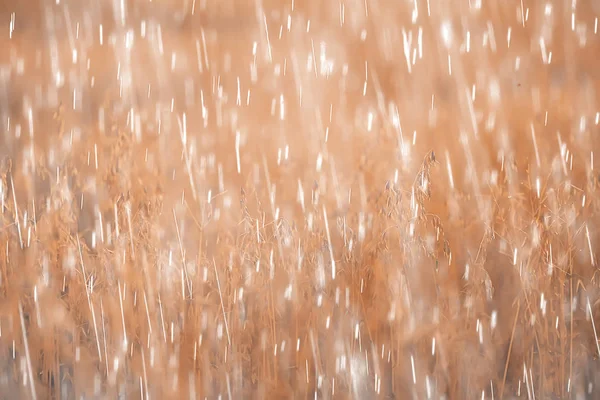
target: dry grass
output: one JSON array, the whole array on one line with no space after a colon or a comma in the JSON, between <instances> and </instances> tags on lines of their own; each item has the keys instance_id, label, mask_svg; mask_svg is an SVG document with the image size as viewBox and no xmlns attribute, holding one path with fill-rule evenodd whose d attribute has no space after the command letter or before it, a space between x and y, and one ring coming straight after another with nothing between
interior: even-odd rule
<instances>
[{"instance_id":1,"label":"dry grass","mask_svg":"<svg viewBox=\"0 0 600 400\"><path fill-rule=\"evenodd\" d=\"M597 81L585 71L586 57L598 48L597 36L588 36L588 45L577 49L564 21L554 23L555 65L542 65L526 46L543 26L543 6L532 6L528 28L519 29L511 17L519 4L485 5L479 15L437 6L423 25L426 57L408 71L404 54L394 54L393 43L402 43L402 23L417 41L418 25L410 26L412 5L388 7L371 0L367 18L362 4L347 2L344 28L339 28L339 6L297 1L292 30L276 35L291 6L274 0L256 4L203 5L198 17L163 19L176 5L164 1L158 10L136 1L126 2L136 43L127 50L127 29L97 10L90 12L74 4L19 10L18 21L38 18L63 60L71 57L73 45L93 61L86 70L84 58L64 70L74 74L65 86L47 84L50 67L42 65L19 74L17 58L35 59L29 40L41 33L28 23L4 44L16 55L5 60L12 82L2 78L7 90L0 94L0 112L6 124L0 170L0 398L449 398L595 398L598 383L600 293L598 286L599 175L592 162L598 144L594 105L580 81L582 72L591 88ZM437 36L437 23L462 17L472 26L473 51L445 50ZM488 17L497 32L513 24L513 47L497 34L494 52L490 50ZM69 9L71 27L50 29L47 16ZM58 102L35 103L36 86L55 91ZM100 22L108 44L113 33L115 45L94 45ZM329 67L318 58L320 40L328 42ZM479 86L471 114L463 97ZM525 72L504 72L520 56ZM448 76L445 53L454 57L454 75ZM68 40L80 21L82 32L75 45ZM138 23L147 18L148 37L142 39ZM500 103L489 88L496 82L502 90ZM564 83L555 84L556 71L565 75ZM84 103L73 102L73 87ZM245 12L265 18L240 18ZM556 5L556 16L569 11Z\"/></svg>"}]
</instances>

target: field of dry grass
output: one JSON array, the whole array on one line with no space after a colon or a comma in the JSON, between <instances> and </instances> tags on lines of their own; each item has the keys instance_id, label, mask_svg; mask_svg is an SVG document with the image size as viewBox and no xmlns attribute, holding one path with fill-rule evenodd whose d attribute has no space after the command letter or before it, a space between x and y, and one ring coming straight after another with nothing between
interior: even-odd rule
<instances>
[{"instance_id":1,"label":"field of dry grass","mask_svg":"<svg viewBox=\"0 0 600 400\"><path fill-rule=\"evenodd\" d=\"M600 39L598 28L599 1L475 0L101 0L1 1L0 15L0 399L332 398L377 399L596 399L599 394L600 254L599 139Z\"/></svg>"}]
</instances>

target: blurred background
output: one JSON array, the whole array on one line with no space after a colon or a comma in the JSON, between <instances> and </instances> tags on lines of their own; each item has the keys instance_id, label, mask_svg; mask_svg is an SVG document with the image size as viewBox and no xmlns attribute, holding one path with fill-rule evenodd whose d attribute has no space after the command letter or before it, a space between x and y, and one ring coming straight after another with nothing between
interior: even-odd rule
<instances>
[{"instance_id":1,"label":"blurred background","mask_svg":"<svg viewBox=\"0 0 600 400\"><path fill-rule=\"evenodd\" d=\"M366 0L42 0L0 2L0 239L0 398L98 399L103 398L236 398L595 399L600 381L598 258L598 149L600 49L598 1Z\"/></svg>"}]
</instances>

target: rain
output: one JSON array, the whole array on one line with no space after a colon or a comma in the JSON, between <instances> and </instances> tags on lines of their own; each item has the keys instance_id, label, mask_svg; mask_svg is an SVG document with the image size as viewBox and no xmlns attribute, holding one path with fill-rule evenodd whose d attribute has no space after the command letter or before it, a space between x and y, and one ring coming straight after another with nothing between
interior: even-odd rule
<instances>
[{"instance_id":1,"label":"rain","mask_svg":"<svg viewBox=\"0 0 600 400\"><path fill-rule=\"evenodd\" d=\"M600 175L594 161L600 148L600 68L599 1L467 0L12 0L0 0L0 391L11 399L242 399L246 398L375 399L591 399L600 397L599 283Z\"/></svg>"}]
</instances>

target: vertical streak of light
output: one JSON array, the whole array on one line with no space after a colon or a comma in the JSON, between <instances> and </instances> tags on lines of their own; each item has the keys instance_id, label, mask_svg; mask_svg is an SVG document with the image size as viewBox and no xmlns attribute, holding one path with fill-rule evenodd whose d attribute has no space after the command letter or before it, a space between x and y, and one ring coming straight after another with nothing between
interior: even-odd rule
<instances>
[{"instance_id":1,"label":"vertical streak of light","mask_svg":"<svg viewBox=\"0 0 600 400\"><path fill-rule=\"evenodd\" d=\"M594 334L597 351L599 356L600 356L600 344L598 343L598 339L597 332L591 306L590 303L589 296L587 299L587 304L588 310L590 314L591 323L593 328L593 332Z\"/></svg>"},{"instance_id":2,"label":"vertical streak of light","mask_svg":"<svg viewBox=\"0 0 600 400\"><path fill-rule=\"evenodd\" d=\"M20 246L22 250L23 247L23 241L20 222L18 214L18 209L16 197L16 194L14 186L14 179L11 174L11 185L15 210L14 220L16 221L19 238Z\"/></svg>"},{"instance_id":3,"label":"vertical streak of light","mask_svg":"<svg viewBox=\"0 0 600 400\"><path fill-rule=\"evenodd\" d=\"M266 16L267 15L263 13L263 20L265 31L267 45L268 51L269 61L271 64L273 60L272 55L272 50L269 37L268 26Z\"/></svg>"},{"instance_id":4,"label":"vertical streak of light","mask_svg":"<svg viewBox=\"0 0 600 400\"><path fill-rule=\"evenodd\" d=\"M537 167L539 168L541 164L539 151L535 134L535 131L533 123L530 123L530 129L533 143L534 147L535 154Z\"/></svg>"},{"instance_id":5,"label":"vertical streak of light","mask_svg":"<svg viewBox=\"0 0 600 400\"><path fill-rule=\"evenodd\" d=\"M240 133L238 129L236 132L235 143L236 161L238 174L242 173L241 172L240 150Z\"/></svg>"},{"instance_id":6,"label":"vertical streak of light","mask_svg":"<svg viewBox=\"0 0 600 400\"><path fill-rule=\"evenodd\" d=\"M202 46L204 58L204 66L205 64L207 70L211 69L210 68L209 65L207 49L205 33L203 28L201 28L201 32Z\"/></svg>"},{"instance_id":7,"label":"vertical streak of light","mask_svg":"<svg viewBox=\"0 0 600 400\"><path fill-rule=\"evenodd\" d=\"M597 265L596 264L590 237L589 228L588 230L588 226L586 223L586 235L589 249L591 260L592 267L593 266Z\"/></svg>"},{"instance_id":8,"label":"vertical streak of light","mask_svg":"<svg viewBox=\"0 0 600 400\"><path fill-rule=\"evenodd\" d=\"M450 184L451 188L454 189L455 187L454 182L452 169L450 160L450 156L448 150L446 149L445 151L447 167Z\"/></svg>"},{"instance_id":9,"label":"vertical streak of light","mask_svg":"<svg viewBox=\"0 0 600 400\"><path fill-rule=\"evenodd\" d=\"M409 74L413 71L412 70L410 59L410 52L412 40L412 36L409 31L408 36L404 28L402 30L403 44L404 54L406 61Z\"/></svg>"},{"instance_id":10,"label":"vertical streak of light","mask_svg":"<svg viewBox=\"0 0 600 400\"><path fill-rule=\"evenodd\" d=\"M477 121L474 109L473 100L473 99L468 88L465 88L466 97L467 99L467 103L473 131L475 138L478 138L478 128Z\"/></svg>"},{"instance_id":11,"label":"vertical streak of light","mask_svg":"<svg viewBox=\"0 0 600 400\"><path fill-rule=\"evenodd\" d=\"M18 304L19 308L19 313L22 332L25 350L27 365L28 375L28 379L30 387L32 399L36 400L37 398L35 386L33 379L33 374L29 349L26 331L24 318L21 301L19 300Z\"/></svg>"},{"instance_id":12,"label":"vertical streak of light","mask_svg":"<svg viewBox=\"0 0 600 400\"><path fill-rule=\"evenodd\" d=\"M124 348L126 348L128 343L127 339L127 335L125 321L123 303L123 297L120 282L119 280L118 285L119 299L121 315L122 318L123 336L124 337L123 342Z\"/></svg>"},{"instance_id":13,"label":"vertical streak of light","mask_svg":"<svg viewBox=\"0 0 600 400\"><path fill-rule=\"evenodd\" d=\"M225 325L227 336L229 346L231 346L231 340L228 325L226 314L224 307L224 303L221 289L220 282L215 260L213 257L213 264L217 283L220 300Z\"/></svg>"},{"instance_id":14,"label":"vertical streak of light","mask_svg":"<svg viewBox=\"0 0 600 400\"><path fill-rule=\"evenodd\" d=\"M203 72L202 56L200 46L199 40L197 38L195 41L196 54L198 67L200 73L202 74Z\"/></svg>"},{"instance_id":15,"label":"vertical streak of light","mask_svg":"<svg viewBox=\"0 0 600 400\"><path fill-rule=\"evenodd\" d=\"M333 253L333 250L331 240L330 232L328 223L328 219L325 205L323 205L323 212L325 224L329 250L331 262L331 269L332 279L335 280L336 276L336 265Z\"/></svg>"},{"instance_id":16,"label":"vertical streak of light","mask_svg":"<svg viewBox=\"0 0 600 400\"><path fill-rule=\"evenodd\" d=\"M520 9L521 21L523 28L525 25L525 20L524 9L523 0L520 0Z\"/></svg>"}]
</instances>

